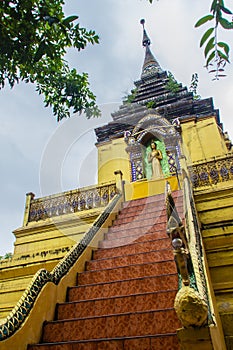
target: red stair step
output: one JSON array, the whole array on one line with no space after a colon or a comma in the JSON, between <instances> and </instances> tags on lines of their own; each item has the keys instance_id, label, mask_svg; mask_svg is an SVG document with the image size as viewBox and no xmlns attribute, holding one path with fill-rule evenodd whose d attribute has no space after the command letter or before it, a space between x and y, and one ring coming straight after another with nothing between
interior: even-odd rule
<instances>
[{"instance_id":1,"label":"red stair step","mask_svg":"<svg viewBox=\"0 0 233 350\"><path fill-rule=\"evenodd\" d=\"M164 231L159 231L149 230L148 232L140 233L140 229L139 232L133 235L129 236L123 236L122 238L118 238L114 239L114 236L111 236L112 239L108 239L103 241L99 243L99 247L102 249L118 247L141 242L145 242L153 240L159 240L167 237L166 232Z\"/></svg>"},{"instance_id":2,"label":"red stair step","mask_svg":"<svg viewBox=\"0 0 233 350\"><path fill-rule=\"evenodd\" d=\"M139 294L147 292L152 292L165 290L169 290L171 285L176 291L178 287L178 280L177 273L167 274L162 274L158 276L146 277L132 279L128 280L118 281L114 281L106 283L99 283L87 285L72 287L68 289L68 301L88 300L98 298L106 298L116 296L123 296L133 294Z\"/></svg>"},{"instance_id":3,"label":"red stair step","mask_svg":"<svg viewBox=\"0 0 233 350\"><path fill-rule=\"evenodd\" d=\"M162 291L150 293L146 293L133 295L122 296L107 298L89 300L74 302L69 302L63 303L58 305L57 310L57 320L85 317L103 316L109 314L113 314L144 311L156 310L164 308L172 308L177 291L173 290L169 290L167 291Z\"/></svg>"},{"instance_id":4,"label":"red stair step","mask_svg":"<svg viewBox=\"0 0 233 350\"><path fill-rule=\"evenodd\" d=\"M136 207L130 208L131 210L130 211L126 209L125 209L119 213L117 218L114 222L114 226L117 222L117 224L122 221L123 222L127 220L127 222L131 221L134 217L137 220L147 219L150 218L154 218L156 219L165 217L166 219L167 215L166 209L163 205L163 207L157 208L157 207L149 209L146 207L141 207L143 208ZM183 206L184 205L180 204L177 207L178 214L182 217L183 215Z\"/></svg>"},{"instance_id":5,"label":"red stair step","mask_svg":"<svg viewBox=\"0 0 233 350\"><path fill-rule=\"evenodd\" d=\"M171 260L150 263L130 265L128 266L112 268L99 270L91 271L84 272L78 275L78 284L80 285L98 283L116 281L121 281L121 280L137 278L148 276L154 276L164 274L174 273L176 270L175 264L173 259Z\"/></svg>"},{"instance_id":6,"label":"red stair step","mask_svg":"<svg viewBox=\"0 0 233 350\"><path fill-rule=\"evenodd\" d=\"M165 209L163 209L159 211L143 211L145 210L139 211L135 211L135 210L129 213L125 213L124 211L119 214L115 220L113 226L125 223L132 222L133 220L137 220L141 222L144 220L153 219L157 222L158 220L162 221L166 221L167 219L167 214ZM177 208L178 213L181 218L184 216L183 210L183 206L179 208Z\"/></svg>"},{"instance_id":7,"label":"red stair step","mask_svg":"<svg viewBox=\"0 0 233 350\"><path fill-rule=\"evenodd\" d=\"M151 214L158 217L159 216L162 214L166 214L166 209L163 204L163 206L155 206L151 204L146 206L141 206L126 208L119 212L118 217L130 217L134 215L134 213L138 213L140 215L146 214L147 215Z\"/></svg>"},{"instance_id":8,"label":"red stair step","mask_svg":"<svg viewBox=\"0 0 233 350\"><path fill-rule=\"evenodd\" d=\"M131 202L123 203L122 210L120 213L121 216L122 211L126 216L131 214L136 211L141 211L146 212L157 211L166 210L165 200L161 200L160 201L148 203L141 204L139 203L136 205L132 205ZM182 211L182 209L183 201L181 197L176 198L174 201L178 210Z\"/></svg>"},{"instance_id":9,"label":"red stair step","mask_svg":"<svg viewBox=\"0 0 233 350\"><path fill-rule=\"evenodd\" d=\"M121 211L103 241L99 243L100 249L92 253L94 260L86 263L86 271L79 274L78 279L79 285L68 289L67 297L68 301L57 306L56 315L58 320L44 323L42 340L43 344L30 345L28 350L137 350L180 350L176 334L176 330L180 325L173 307L174 300L178 286L178 278L170 241L166 233L166 222L165 195L159 195L124 203ZM182 191L176 191L173 196L179 214L183 218Z\"/></svg>"},{"instance_id":10,"label":"red stair step","mask_svg":"<svg viewBox=\"0 0 233 350\"><path fill-rule=\"evenodd\" d=\"M56 321L49 322L44 324L43 335L43 342L58 342L104 338L135 336L141 336L157 334L175 333L177 329L180 325L173 308L160 311L138 312L126 314L110 315L102 317L93 317L81 319L76 319Z\"/></svg>"},{"instance_id":11,"label":"red stair step","mask_svg":"<svg viewBox=\"0 0 233 350\"><path fill-rule=\"evenodd\" d=\"M95 250L93 253L93 260L98 259L114 257L127 255L129 254L133 254L151 251L151 250L162 249L171 248L171 243L170 239L166 237L166 238L157 239L151 240L147 240L140 242L133 243L123 246L112 248Z\"/></svg>"},{"instance_id":12,"label":"red stair step","mask_svg":"<svg viewBox=\"0 0 233 350\"><path fill-rule=\"evenodd\" d=\"M117 225L113 226L109 229L109 234L114 233L120 231L130 231L136 233L136 232L145 233L152 229L155 231L156 230L160 231L163 230L166 232L166 221L159 221L157 222L151 221L147 220L149 221L135 222L128 224Z\"/></svg>"},{"instance_id":13,"label":"red stair step","mask_svg":"<svg viewBox=\"0 0 233 350\"><path fill-rule=\"evenodd\" d=\"M156 227L144 226L146 227L142 227L135 229L131 230L129 229L125 230L111 231L109 229L109 232L105 234L105 239L102 241L111 240L127 237L139 236L144 235L150 233L156 233L158 237L160 236L169 237L166 235L166 231L164 229L160 230L156 229Z\"/></svg>"},{"instance_id":14,"label":"red stair step","mask_svg":"<svg viewBox=\"0 0 233 350\"><path fill-rule=\"evenodd\" d=\"M117 218L114 222L114 226L117 226L132 223L136 221L142 223L145 221L146 222L151 222L155 223L160 222L166 222L167 218L167 214L165 212L161 212L156 215L153 213L148 213L146 214L142 212L134 212L134 215L123 217Z\"/></svg>"},{"instance_id":15,"label":"red stair step","mask_svg":"<svg viewBox=\"0 0 233 350\"><path fill-rule=\"evenodd\" d=\"M55 343L31 345L29 346L28 350L178 350L180 349L177 338L175 334L160 334L155 336L139 337L128 337L116 339L102 339L83 341L75 341L67 343L64 342L60 343Z\"/></svg>"},{"instance_id":16,"label":"red stair step","mask_svg":"<svg viewBox=\"0 0 233 350\"><path fill-rule=\"evenodd\" d=\"M137 218L134 220L128 223L122 224L117 224L117 223L109 229L110 232L114 232L118 230L122 230L129 229L131 230L142 226L159 226L166 227L167 221L167 220L166 216L164 216L160 218L152 218L145 220L137 220Z\"/></svg>"},{"instance_id":17,"label":"red stair step","mask_svg":"<svg viewBox=\"0 0 233 350\"><path fill-rule=\"evenodd\" d=\"M173 253L171 248L169 249L163 249L147 252L138 253L129 255L126 255L118 257L108 258L97 260L93 260L86 263L86 271L90 271L103 269L110 268L119 267L136 264L149 263L163 261L168 260L172 260L173 258Z\"/></svg>"},{"instance_id":18,"label":"red stair step","mask_svg":"<svg viewBox=\"0 0 233 350\"><path fill-rule=\"evenodd\" d=\"M161 202L153 203L143 204L133 205L135 206L130 205L126 206L125 203L124 203L122 207L122 212L121 210L119 215L121 215L123 212L125 216L132 215L135 211L144 212L160 212L160 211L165 209L165 205L164 201L159 201Z\"/></svg>"},{"instance_id":19,"label":"red stair step","mask_svg":"<svg viewBox=\"0 0 233 350\"><path fill-rule=\"evenodd\" d=\"M165 194L160 194L158 195L152 196L134 200L123 203L123 208L127 208L135 206L148 204L153 203L156 205L160 202L165 203ZM178 198L181 200L183 199L183 195L181 191L174 191L172 194L175 204Z\"/></svg>"},{"instance_id":20,"label":"red stair step","mask_svg":"<svg viewBox=\"0 0 233 350\"><path fill-rule=\"evenodd\" d=\"M162 202L165 203L165 195L163 194L158 194L158 195L146 197L129 201L123 203L123 208L136 206L141 205L143 205L151 203L155 203L155 206L158 202ZM177 198L177 194L175 192L173 198Z\"/></svg>"}]
</instances>

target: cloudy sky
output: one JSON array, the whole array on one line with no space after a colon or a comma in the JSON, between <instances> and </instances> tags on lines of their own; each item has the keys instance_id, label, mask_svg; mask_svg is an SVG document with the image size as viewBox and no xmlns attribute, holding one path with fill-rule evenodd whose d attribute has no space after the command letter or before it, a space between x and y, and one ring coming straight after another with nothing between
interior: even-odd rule
<instances>
[{"instance_id":1,"label":"cloudy sky","mask_svg":"<svg viewBox=\"0 0 233 350\"><path fill-rule=\"evenodd\" d=\"M199 40L205 28L194 29L195 22L209 11L210 0L160 0L151 5L145 0L68 0L65 9L67 15L78 14L82 26L96 30L100 37L100 44L89 47L81 53L71 50L67 57L70 65L89 73L91 86L103 111L103 117L97 120L86 121L84 117L75 116L58 124L49 109L44 109L42 98L37 95L33 86L20 84L12 90L6 89L0 91L0 144L1 148L0 159L1 163L0 234L0 255L13 250L14 235L10 232L22 225L25 197L26 193L32 191L38 197L96 183L96 154L93 128L108 121L110 113L116 110L123 97L134 87L133 82L139 79L145 52L141 46L142 29L139 23L141 18L145 18L147 30L152 42L151 48L164 70L171 71L179 82L189 86L192 73L199 73L199 93L203 98L213 96L215 107L220 109L221 117L225 129L233 137L232 99L233 93L233 65L227 68L227 78L214 83L204 67L203 51L199 49ZM220 38L232 43L232 33L220 32ZM225 1L226 5L231 1Z\"/></svg>"}]
</instances>

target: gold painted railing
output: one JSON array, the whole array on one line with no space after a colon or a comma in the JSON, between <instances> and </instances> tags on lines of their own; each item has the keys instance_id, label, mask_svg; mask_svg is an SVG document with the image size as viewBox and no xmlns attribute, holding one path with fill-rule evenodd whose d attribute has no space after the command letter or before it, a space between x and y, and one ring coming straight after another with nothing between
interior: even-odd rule
<instances>
[{"instance_id":1,"label":"gold painted railing","mask_svg":"<svg viewBox=\"0 0 233 350\"><path fill-rule=\"evenodd\" d=\"M194 189L199 187L215 185L218 183L223 182L230 180L233 180L233 155L232 154L222 157L215 157L209 160L205 161L197 162L188 167Z\"/></svg>"},{"instance_id":2,"label":"gold painted railing","mask_svg":"<svg viewBox=\"0 0 233 350\"><path fill-rule=\"evenodd\" d=\"M182 282L181 287L175 298L174 307L179 319L184 327L177 331L178 337L182 348L188 348L191 344L195 344L195 348L202 348L203 344L203 336L205 333L205 346L215 350L226 350L223 332L221 322L216 304L214 300L214 295L212 291L210 275L208 271L208 265L205 256L205 252L201 232L199 225L198 214L196 210L193 192L193 188L188 176L183 157L182 164L182 182L185 218L183 228L174 206L167 196L167 206L168 222L167 227L169 236L172 240L174 255L180 277ZM187 347L187 338L191 342Z\"/></svg>"},{"instance_id":3,"label":"gold painted railing","mask_svg":"<svg viewBox=\"0 0 233 350\"><path fill-rule=\"evenodd\" d=\"M57 195L53 195L36 199L31 199L29 206L28 218L28 222L43 220L47 218L58 216L66 214L99 207L106 206L116 193L116 183L109 183L104 185L87 187L79 189L68 191Z\"/></svg>"},{"instance_id":4,"label":"gold painted railing","mask_svg":"<svg viewBox=\"0 0 233 350\"><path fill-rule=\"evenodd\" d=\"M188 178L184 176L183 181L183 196L184 202L183 204L185 216L184 224L179 216L170 188L169 184L167 181L166 190L167 226L167 233L171 240L175 260L180 281L179 286L179 291L176 296L174 306L178 317L184 327L201 327L207 324L209 300L202 258L200 235L198 228L195 224L195 214L192 209L192 202L191 189L189 186Z\"/></svg>"}]
</instances>

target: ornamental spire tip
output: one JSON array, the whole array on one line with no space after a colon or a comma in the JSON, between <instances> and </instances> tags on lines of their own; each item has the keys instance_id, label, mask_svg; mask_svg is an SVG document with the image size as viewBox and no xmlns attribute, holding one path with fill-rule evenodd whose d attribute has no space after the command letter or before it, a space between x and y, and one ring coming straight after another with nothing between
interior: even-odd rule
<instances>
[{"instance_id":1,"label":"ornamental spire tip","mask_svg":"<svg viewBox=\"0 0 233 350\"><path fill-rule=\"evenodd\" d=\"M140 22L140 24L142 24L144 30L145 19L141 19Z\"/></svg>"},{"instance_id":2,"label":"ornamental spire tip","mask_svg":"<svg viewBox=\"0 0 233 350\"><path fill-rule=\"evenodd\" d=\"M143 27L143 33L142 44L145 49L145 58L142 71L142 76L145 76L149 71L158 72L162 72L162 70L159 64L151 52L150 48L151 42L149 37L146 31L145 26L145 19L141 19L140 22L140 23Z\"/></svg>"},{"instance_id":3,"label":"ornamental spire tip","mask_svg":"<svg viewBox=\"0 0 233 350\"><path fill-rule=\"evenodd\" d=\"M145 19L141 19L140 22L142 24L143 28L143 36L142 45L145 47L150 46L150 42L151 44L150 40L149 36L148 36L146 31L145 28Z\"/></svg>"}]
</instances>

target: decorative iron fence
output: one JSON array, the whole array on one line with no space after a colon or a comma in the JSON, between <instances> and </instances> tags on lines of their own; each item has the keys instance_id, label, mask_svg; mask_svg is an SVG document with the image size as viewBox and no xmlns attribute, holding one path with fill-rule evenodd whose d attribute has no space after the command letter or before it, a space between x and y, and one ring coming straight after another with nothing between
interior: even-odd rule
<instances>
[{"instance_id":1,"label":"decorative iron fence","mask_svg":"<svg viewBox=\"0 0 233 350\"><path fill-rule=\"evenodd\" d=\"M192 183L194 188L206 186L216 185L217 183L224 182L229 180L233 180L233 155L228 155L224 157L217 157L213 159L206 161L195 163L188 167L190 174Z\"/></svg>"},{"instance_id":2,"label":"decorative iron fence","mask_svg":"<svg viewBox=\"0 0 233 350\"><path fill-rule=\"evenodd\" d=\"M117 192L116 187L116 183L110 183L99 186L88 187L70 191L57 195L53 195L41 198L31 200L29 214L28 222L43 220L47 218L53 217L76 212L86 210L103 206L107 205Z\"/></svg>"}]
</instances>

